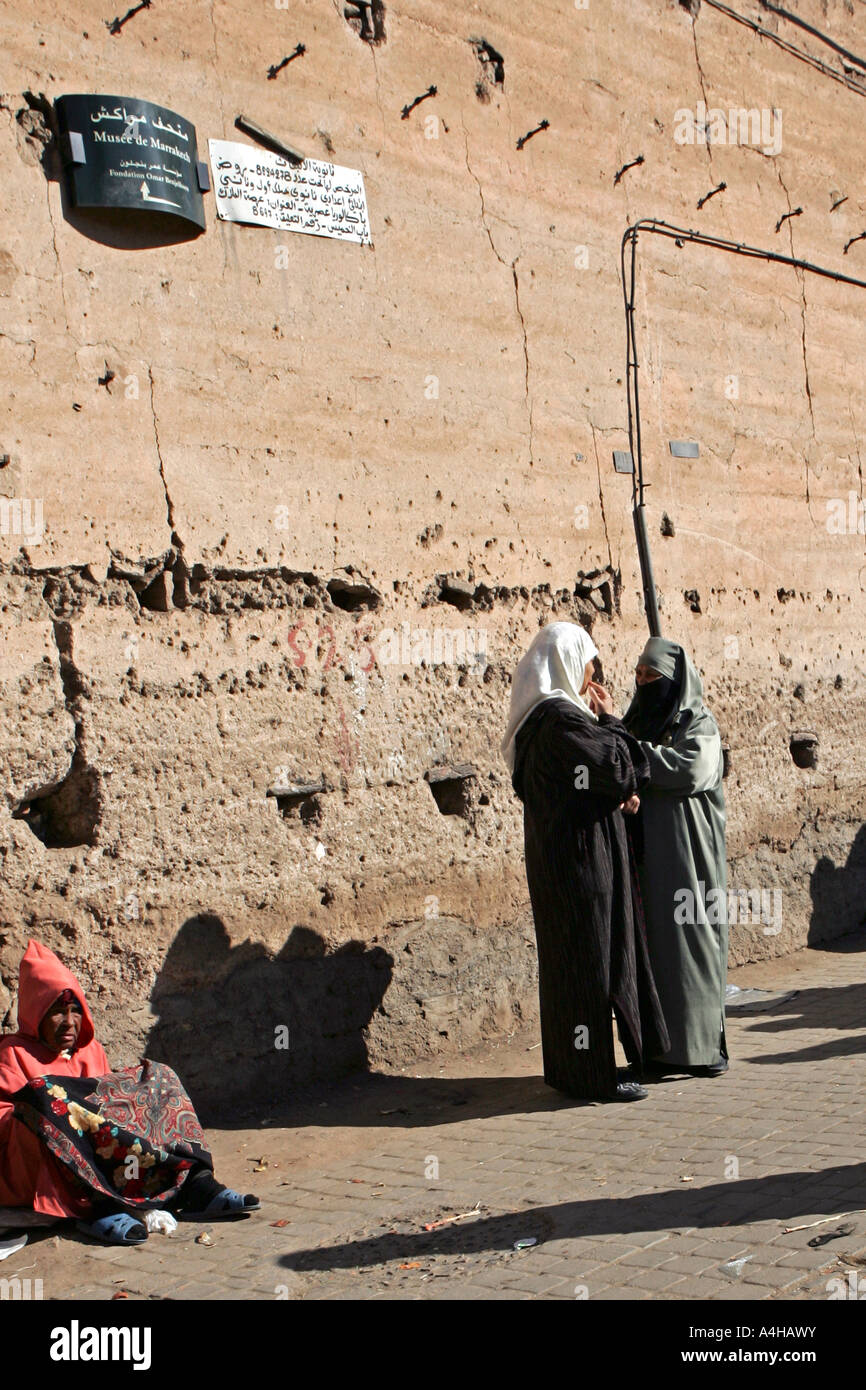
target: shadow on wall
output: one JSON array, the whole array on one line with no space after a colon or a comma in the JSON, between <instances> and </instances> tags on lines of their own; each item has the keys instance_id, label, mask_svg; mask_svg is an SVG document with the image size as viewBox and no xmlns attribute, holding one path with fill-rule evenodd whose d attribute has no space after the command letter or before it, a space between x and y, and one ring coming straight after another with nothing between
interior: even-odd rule
<instances>
[{"instance_id":1,"label":"shadow on wall","mask_svg":"<svg viewBox=\"0 0 866 1390\"><path fill-rule=\"evenodd\" d=\"M295 926L278 956L271 958L263 945L247 941L232 948L224 922L214 914L202 914L186 920L171 945L150 999L157 1018L147 1041L145 1055L174 1067L206 1124L237 1118L239 1110L248 1111L254 1098L256 1112L265 1116L286 1105L295 1089L310 1082L368 1068L368 1056L364 1032L390 985L394 960L384 949L353 941L328 954L322 937L304 926Z\"/></svg>"},{"instance_id":2,"label":"shadow on wall","mask_svg":"<svg viewBox=\"0 0 866 1390\"><path fill-rule=\"evenodd\" d=\"M857 831L845 864L837 867L829 857L823 856L818 860L811 876L810 887L812 911L807 941L808 946L815 946L855 931L860 927L866 926L866 824Z\"/></svg>"}]
</instances>

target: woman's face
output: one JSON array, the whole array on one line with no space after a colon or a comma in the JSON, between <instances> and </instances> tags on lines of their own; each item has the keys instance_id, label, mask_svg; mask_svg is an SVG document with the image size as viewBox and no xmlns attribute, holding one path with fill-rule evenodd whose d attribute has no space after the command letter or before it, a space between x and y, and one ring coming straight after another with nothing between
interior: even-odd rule
<instances>
[{"instance_id":1,"label":"woman's face","mask_svg":"<svg viewBox=\"0 0 866 1390\"><path fill-rule=\"evenodd\" d=\"M74 999L66 1004L59 997L45 1015L40 1025L40 1039L58 1052L72 1050L77 1042L82 1020L82 1012L80 1004Z\"/></svg>"},{"instance_id":2,"label":"woman's face","mask_svg":"<svg viewBox=\"0 0 866 1390\"><path fill-rule=\"evenodd\" d=\"M585 667L583 682L579 693L584 696L590 681L593 677L595 662L592 658Z\"/></svg>"},{"instance_id":3,"label":"woman's face","mask_svg":"<svg viewBox=\"0 0 866 1390\"><path fill-rule=\"evenodd\" d=\"M636 682L639 686L660 679L660 673L649 666L639 663L636 667Z\"/></svg>"}]
</instances>

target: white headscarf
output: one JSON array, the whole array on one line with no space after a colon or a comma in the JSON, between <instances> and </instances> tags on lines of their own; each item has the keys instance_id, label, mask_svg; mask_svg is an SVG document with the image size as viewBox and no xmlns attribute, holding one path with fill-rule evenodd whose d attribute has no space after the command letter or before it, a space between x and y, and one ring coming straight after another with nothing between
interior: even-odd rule
<instances>
[{"instance_id":1,"label":"white headscarf","mask_svg":"<svg viewBox=\"0 0 866 1390\"><path fill-rule=\"evenodd\" d=\"M515 738L522 725L539 703L553 697L563 697L575 705L592 720L598 719L580 693L587 663L599 653L589 634L576 623L562 621L549 624L537 633L529 648L516 667L512 682L509 722L500 750L511 773L515 768Z\"/></svg>"}]
</instances>

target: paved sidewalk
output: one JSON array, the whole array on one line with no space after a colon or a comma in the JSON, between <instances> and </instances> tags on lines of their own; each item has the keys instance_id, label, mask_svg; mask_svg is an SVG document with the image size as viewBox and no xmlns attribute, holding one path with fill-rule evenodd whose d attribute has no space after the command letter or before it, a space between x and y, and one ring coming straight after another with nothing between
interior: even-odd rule
<instances>
[{"instance_id":1,"label":"paved sidewalk","mask_svg":"<svg viewBox=\"0 0 866 1390\"><path fill-rule=\"evenodd\" d=\"M866 1163L864 1159L864 1082L866 1078L866 936L731 972L732 982L773 991L798 990L794 998L758 1013L728 1015L732 1068L716 1080L674 1079L652 1085L649 1100L629 1105L573 1105L542 1085L536 1031L441 1066L435 1060L407 1075L354 1078L254 1127L211 1133L221 1180L259 1194L266 1205L257 1217L207 1227L213 1244L196 1243L204 1227L183 1224L172 1238L152 1236L140 1250L97 1247L76 1237L43 1234L2 1265L2 1277L43 1278L44 1298L245 1299L827 1299L833 1290L866 1285ZM808 1242L822 1235L834 1237L817 1249Z\"/></svg>"}]
</instances>

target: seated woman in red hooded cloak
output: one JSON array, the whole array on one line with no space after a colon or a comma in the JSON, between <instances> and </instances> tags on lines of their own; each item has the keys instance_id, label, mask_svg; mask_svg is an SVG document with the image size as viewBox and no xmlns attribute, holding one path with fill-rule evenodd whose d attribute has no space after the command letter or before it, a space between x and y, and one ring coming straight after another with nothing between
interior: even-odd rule
<instances>
[{"instance_id":1,"label":"seated woman in red hooded cloak","mask_svg":"<svg viewBox=\"0 0 866 1390\"><path fill-rule=\"evenodd\" d=\"M149 1061L114 1073L96 1036L92 1016L79 981L48 948L30 940L19 971L18 1032L0 1037L0 1207L29 1209L31 1220L78 1218L80 1231L109 1243L141 1243L148 1231L136 1214L152 1209L171 1211L191 1219L232 1217L260 1209L258 1198L240 1194L217 1183L202 1129L189 1098L171 1068Z\"/></svg>"}]
</instances>

